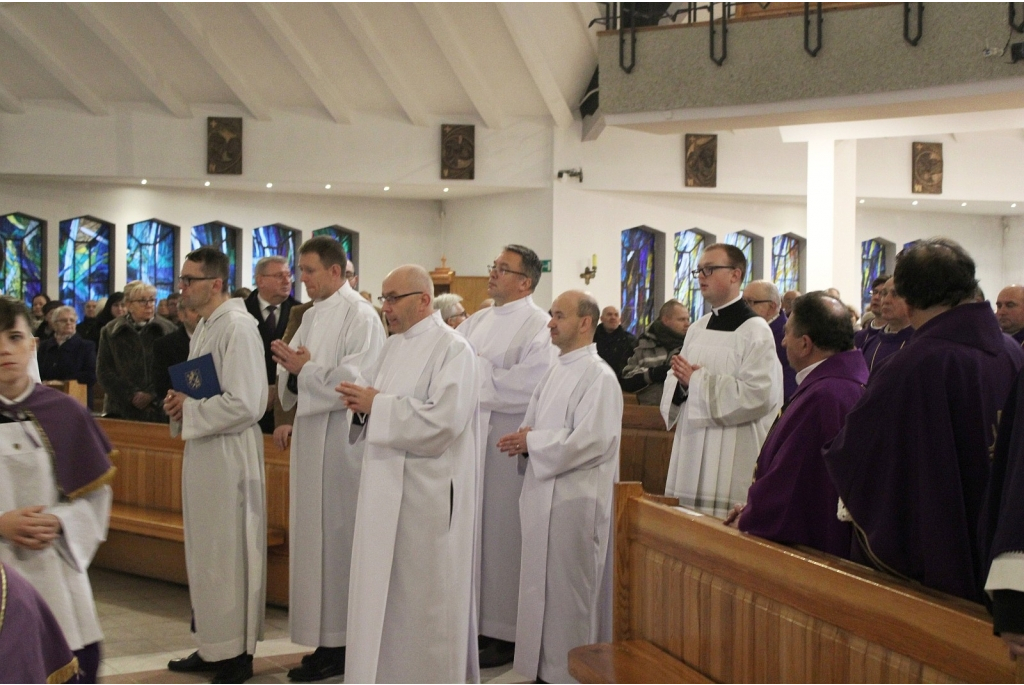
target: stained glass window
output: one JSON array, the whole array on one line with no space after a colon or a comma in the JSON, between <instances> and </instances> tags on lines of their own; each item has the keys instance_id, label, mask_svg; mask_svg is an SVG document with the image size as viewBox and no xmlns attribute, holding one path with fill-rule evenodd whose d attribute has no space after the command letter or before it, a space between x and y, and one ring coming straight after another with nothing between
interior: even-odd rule
<instances>
[{"instance_id":1,"label":"stained glass window","mask_svg":"<svg viewBox=\"0 0 1024 685\"><path fill-rule=\"evenodd\" d=\"M697 268L698 262L708 242L708 235L695 229L677 232L674 239L675 255L675 274L673 286L673 296L689 310L692 321L696 321L704 312L704 298L700 291L698 279L691 277L691 271Z\"/></svg>"},{"instance_id":2,"label":"stained glass window","mask_svg":"<svg viewBox=\"0 0 1024 685\"><path fill-rule=\"evenodd\" d=\"M866 308L870 303L871 295L871 283L878 277L886 274L886 246L881 240L871 239L862 242L862 307Z\"/></svg>"},{"instance_id":3,"label":"stained glass window","mask_svg":"<svg viewBox=\"0 0 1024 685\"><path fill-rule=\"evenodd\" d=\"M229 293L237 288L237 279L236 274L239 239L242 229L217 221L213 221L201 225L193 226L191 233L191 251L204 246L212 246L228 256L229 262L229 275L226 289Z\"/></svg>"},{"instance_id":4,"label":"stained glass window","mask_svg":"<svg viewBox=\"0 0 1024 685\"><path fill-rule=\"evenodd\" d=\"M754 254L755 254L754 245L755 240L753 236L740 232L726 234L724 244L733 245L742 251L747 261L747 268L740 288L745 288L754 278L755 265Z\"/></svg>"},{"instance_id":5,"label":"stained glass window","mask_svg":"<svg viewBox=\"0 0 1024 685\"><path fill-rule=\"evenodd\" d=\"M110 248L114 224L89 216L83 216L59 222L59 300L75 308L80 319L84 316L85 302L108 297L111 291Z\"/></svg>"},{"instance_id":6,"label":"stained glass window","mask_svg":"<svg viewBox=\"0 0 1024 685\"><path fill-rule=\"evenodd\" d=\"M772 281L778 288L781 294L791 290L799 290L800 278L800 261L802 242L798 237L786 234L772 237Z\"/></svg>"},{"instance_id":7,"label":"stained glass window","mask_svg":"<svg viewBox=\"0 0 1024 685\"><path fill-rule=\"evenodd\" d=\"M129 225L127 233L127 281L141 280L156 287L156 297L161 300L176 290L176 270L177 266L176 251L178 227L156 219L152 219Z\"/></svg>"},{"instance_id":8,"label":"stained glass window","mask_svg":"<svg viewBox=\"0 0 1024 685\"><path fill-rule=\"evenodd\" d=\"M913 240L915 241L908 242L904 244L903 249L904 251L909 250L915 246L919 243L923 241L920 240Z\"/></svg>"},{"instance_id":9,"label":"stained glass window","mask_svg":"<svg viewBox=\"0 0 1024 685\"><path fill-rule=\"evenodd\" d=\"M298 231L282 224L273 224L253 229L253 264L257 263L261 258L268 256L285 256L294 274L297 267L297 249Z\"/></svg>"},{"instance_id":10,"label":"stained glass window","mask_svg":"<svg viewBox=\"0 0 1024 685\"><path fill-rule=\"evenodd\" d=\"M638 227L622 231L621 281L622 293L621 322L623 327L631 333L638 336L643 333L652 322L654 313L655 255L656 236L653 232L642 227Z\"/></svg>"},{"instance_id":11,"label":"stained glass window","mask_svg":"<svg viewBox=\"0 0 1024 685\"><path fill-rule=\"evenodd\" d=\"M334 225L312 231L314 237L325 236L336 240L340 242L345 252L348 259L354 262L353 256L354 234L341 226Z\"/></svg>"},{"instance_id":12,"label":"stained glass window","mask_svg":"<svg viewBox=\"0 0 1024 685\"><path fill-rule=\"evenodd\" d=\"M0 239L3 243L3 257L0 267L3 294L21 298L30 306L32 298L43 292L44 253L46 222L22 213L14 213L0 217Z\"/></svg>"}]
</instances>

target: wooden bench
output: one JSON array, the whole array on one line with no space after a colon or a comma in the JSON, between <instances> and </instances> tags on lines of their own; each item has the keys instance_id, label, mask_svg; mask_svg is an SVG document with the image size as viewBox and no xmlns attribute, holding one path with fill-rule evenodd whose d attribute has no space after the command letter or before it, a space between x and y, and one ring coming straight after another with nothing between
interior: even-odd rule
<instances>
[{"instance_id":1,"label":"wooden bench","mask_svg":"<svg viewBox=\"0 0 1024 685\"><path fill-rule=\"evenodd\" d=\"M623 408L622 431L620 446L620 481L639 481L648 493L664 494L671 453L674 432L667 431L658 406L625 404Z\"/></svg>"},{"instance_id":2,"label":"wooden bench","mask_svg":"<svg viewBox=\"0 0 1024 685\"><path fill-rule=\"evenodd\" d=\"M93 563L97 566L187 585L187 574L185 569L183 521L181 510L181 472L184 444L179 438L170 438L167 424L154 424L101 418L97 421L113 443L115 450L112 460L118 471L112 484L114 496L107 541L101 546ZM288 604L288 482L289 454L276 449L269 436L264 436L264 445L268 524L268 602L284 606Z\"/></svg>"},{"instance_id":3,"label":"wooden bench","mask_svg":"<svg viewBox=\"0 0 1024 685\"><path fill-rule=\"evenodd\" d=\"M569 655L569 672L581 682L666 682L666 677L693 683L699 677L716 682L1024 682L1024 669L1010 661L1002 641L992 635L991 619L980 605L939 593L812 550L790 548L738 532L716 520L647 497L639 483L620 483L615 490L614 643L575 648Z\"/></svg>"}]
</instances>

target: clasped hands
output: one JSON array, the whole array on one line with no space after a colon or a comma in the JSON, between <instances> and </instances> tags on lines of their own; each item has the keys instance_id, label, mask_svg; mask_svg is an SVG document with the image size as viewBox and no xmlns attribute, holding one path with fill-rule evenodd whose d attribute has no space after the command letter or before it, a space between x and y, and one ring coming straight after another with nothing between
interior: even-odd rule
<instances>
[{"instance_id":1,"label":"clasped hands","mask_svg":"<svg viewBox=\"0 0 1024 685\"><path fill-rule=\"evenodd\" d=\"M275 340L271 342L271 350L274 362L280 365L293 375L297 377L303 366L310 360L311 355L307 347L301 346L295 350L281 340Z\"/></svg>"},{"instance_id":2,"label":"clasped hands","mask_svg":"<svg viewBox=\"0 0 1024 685\"><path fill-rule=\"evenodd\" d=\"M59 518L52 514L44 513L46 507L40 505L20 508L5 512L0 518L0 536L18 546L31 550L41 550L47 548L61 535L62 527Z\"/></svg>"},{"instance_id":3,"label":"clasped hands","mask_svg":"<svg viewBox=\"0 0 1024 685\"><path fill-rule=\"evenodd\" d=\"M532 429L527 426L521 429L517 432L506 435L499 439L497 446L500 451L511 456L528 453L526 435Z\"/></svg>"},{"instance_id":4,"label":"clasped hands","mask_svg":"<svg viewBox=\"0 0 1024 685\"><path fill-rule=\"evenodd\" d=\"M365 387L347 382L342 382L334 389L341 394L346 408L356 413L369 415L371 412L373 401L376 396L380 391L372 387Z\"/></svg>"},{"instance_id":5,"label":"clasped hands","mask_svg":"<svg viewBox=\"0 0 1024 685\"><path fill-rule=\"evenodd\" d=\"M672 372L682 387L688 388L690 383L691 377L694 372L702 367L699 365L689 363L685 358L680 355L674 355L671 359L671 368Z\"/></svg>"}]
</instances>

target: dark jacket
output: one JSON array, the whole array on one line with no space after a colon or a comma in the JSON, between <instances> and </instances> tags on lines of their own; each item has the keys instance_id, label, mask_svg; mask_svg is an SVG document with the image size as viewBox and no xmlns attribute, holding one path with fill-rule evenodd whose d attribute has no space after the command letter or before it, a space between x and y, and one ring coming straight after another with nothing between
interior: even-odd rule
<instances>
[{"instance_id":1,"label":"dark jacket","mask_svg":"<svg viewBox=\"0 0 1024 685\"><path fill-rule=\"evenodd\" d=\"M189 354L190 337L183 326L178 326L175 331L154 341L153 346L152 375L155 392L158 401L162 401L171 387L171 382L168 370L170 366L187 361Z\"/></svg>"},{"instance_id":2,"label":"dark jacket","mask_svg":"<svg viewBox=\"0 0 1024 685\"><path fill-rule=\"evenodd\" d=\"M636 393L638 403L645 405L660 405L664 383L670 370L670 358L681 349L684 337L679 335L657 319L640 337L633 354L623 370L620 385L624 391Z\"/></svg>"},{"instance_id":3,"label":"dark jacket","mask_svg":"<svg viewBox=\"0 0 1024 685\"><path fill-rule=\"evenodd\" d=\"M620 326L610 333L606 331L605 327L599 324L594 337L594 342L599 356L606 361L615 373L617 377L621 380L623 370L633 353L638 342L636 337L626 331Z\"/></svg>"},{"instance_id":4,"label":"dark jacket","mask_svg":"<svg viewBox=\"0 0 1024 685\"><path fill-rule=\"evenodd\" d=\"M102 327L97 317L84 318L82 322L77 325L76 330L77 334L85 340L93 342L94 347L98 347L99 337Z\"/></svg>"},{"instance_id":5,"label":"dark jacket","mask_svg":"<svg viewBox=\"0 0 1024 685\"><path fill-rule=\"evenodd\" d=\"M263 341L268 384L272 385L276 383L277 368L272 358L271 341L282 338L288 324L291 308L300 303L291 296L281 303L275 313L276 317L276 325L272 331L265 321L259 305L258 290L251 293L245 300L246 309L257 321L259 333ZM273 408L267 410L259 422L263 433L268 434L274 431L274 415Z\"/></svg>"},{"instance_id":6,"label":"dark jacket","mask_svg":"<svg viewBox=\"0 0 1024 685\"><path fill-rule=\"evenodd\" d=\"M143 421L161 421L162 413L159 404L163 401L163 396L156 396L152 375L153 343L158 339L174 331L174 324L157 314L151 321L139 330L123 316L111 321L101 332L97 360L97 376L106 393L104 412L111 417ZM153 403L144 409L137 409L131 402L133 395L140 391L155 395Z\"/></svg>"},{"instance_id":7,"label":"dark jacket","mask_svg":"<svg viewBox=\"0 0 1024 685\"><path fill-rule=\"evenodd\" d=\"M62 345L58 345L56 338L50 338L40 342L37 352L37 357L42 380L73 380L91 387L96 381L96 350L93 343L75 334Z\"/></svg>"}]
</instances>

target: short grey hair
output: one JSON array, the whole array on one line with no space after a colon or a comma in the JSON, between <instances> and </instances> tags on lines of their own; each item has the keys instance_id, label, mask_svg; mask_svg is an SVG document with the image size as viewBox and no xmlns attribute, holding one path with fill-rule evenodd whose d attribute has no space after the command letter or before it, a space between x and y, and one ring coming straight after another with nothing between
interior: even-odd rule
<instances>
[{"instance_id":1,"label":"short grey hair","mask_svg":"<svg viewBox=\"0 0 1024 685\"><path fill-rule=\"evenodd\" d=\"M434 310L439 311L443 320L447 320L456 314L456 308L463 300L463 296L453 293L445 293L436 296L433 301L433 306Z\"/></svg>"},{"instance_id":2,"label":"short grey hair","mask_svg":"<svg viewBox=\"0 0 1024 685\"><path fill-rule=\"evenodd\" d=\"M52 325L60 314L64 312L71 312L75 317L77 322L77 312L72 306L63 305L53 309L47 317L48 322Z\"/></svg>"},{"instance_id":3,"label":"short grey hair","mask_svg":"<svg viewBox=\"0 0 1024 685\"><path fill-rule=\"evenodd\" d=\"M775 305L781 307L782 299L778 287L773 282L766 280L756 280L747 285L756 285L766 289L767 294L767 298L771 300Z\"/></svg>"},{"instance_id":4,"label":"short grey hair","mask_svg":"<svg viewBox=\"0 0 1024 685\"><path fill-rule=\"evenodd\" d=\"M276 255L272 255L261 258L256 264L254 272L255 277L263 275L267 265L274 263L280 263L290 268L290 264L286 257Z\"/></svg>"},{"instance_id":5,"label":"short grey hair","mask_svg":"<svg viewBox=\"0 0 1024 685\"><path fill-rule=\"evenodd\" d=\"M141 294L151 292L155 295L156 291L155 286L140 280L136 280L126 284L123 290L125 304L136 299Z\"/></svg>"}]
</instances>

